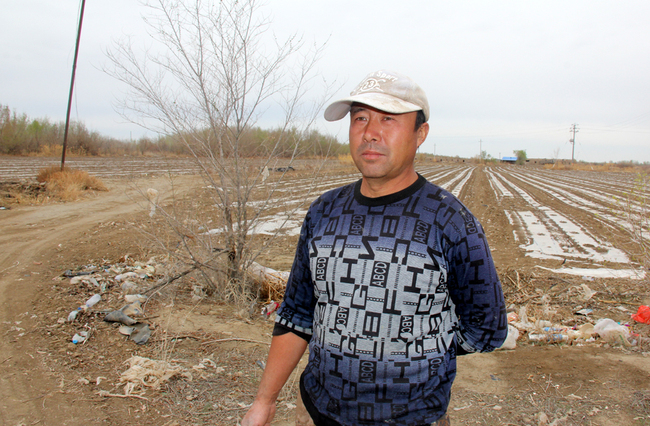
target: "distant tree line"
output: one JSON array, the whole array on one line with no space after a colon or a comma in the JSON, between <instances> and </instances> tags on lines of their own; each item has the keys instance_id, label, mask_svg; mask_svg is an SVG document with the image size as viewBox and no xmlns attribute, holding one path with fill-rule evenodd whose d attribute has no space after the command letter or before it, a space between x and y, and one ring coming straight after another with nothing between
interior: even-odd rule
<instances>
[{"instance_id":1,"label":"distant tree line","mask_svg":"<svg viewBox=\"0 0 650 426\"><path fill-rule=\"evenodd\" d=\"M47 118L31 119L25 114L19 115L8 107L0 104L0 155L33 155L56 156L61 155L65 126L64 122L54 123ZM126 141L102 135L95 131L89 130L82 122L71 121L68 133L67 152L74 155L102 156L155 154L160 155L190 155L185 144L180 142L175 135L160 136L156 138L144 137L134 141ZM284 137L287 142L286 150L276 151L278 157L290 156L295 148L290 142L299 141L299 157L317 157L345 155L349 153L349 147L338 142L335 137L321 134L316 129L305 134L294 129L289 131L290 138ZM247 131L245 142L237 147L239 156L248 157L265 157L273 146L276 137L281 133L280 129L270 129L252 128ZM227 146L222 148L226 156L233 154Z\"/></svg>"}]
</instances>

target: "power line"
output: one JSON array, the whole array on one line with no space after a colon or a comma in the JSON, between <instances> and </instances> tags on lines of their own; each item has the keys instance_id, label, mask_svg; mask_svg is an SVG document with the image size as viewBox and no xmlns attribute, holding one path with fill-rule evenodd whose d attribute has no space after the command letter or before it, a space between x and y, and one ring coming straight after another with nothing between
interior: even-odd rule
<instances>
[{"instance_id":1,"label":"power line","mask_svg":"<svg viewBox=\"0 0 650 426\"><path fill-rule=\"evenodd\" d=\"M646 112L635 117L618 122L605 127L611 127L613 128L619 126L619 128L625 128L639 124L649 120L650 118L650 112Z\"/></svg>"}]
</instances>

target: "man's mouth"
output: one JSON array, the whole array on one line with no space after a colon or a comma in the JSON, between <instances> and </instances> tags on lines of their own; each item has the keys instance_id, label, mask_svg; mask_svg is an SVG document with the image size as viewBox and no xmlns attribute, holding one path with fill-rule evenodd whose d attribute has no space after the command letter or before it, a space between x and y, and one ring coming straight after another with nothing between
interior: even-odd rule
<instances>
[{"instance_id":1,"label":"man's mouth","mask_svg":"<svg viewBox=\"0 0 650 426\"><path fill-rule=\"evenodd\" d=\"M366 159L376 159L384 156L384 154L380 152L372 150L368 150L361 153L361 156Z\"/></svg>"}]
</instances>

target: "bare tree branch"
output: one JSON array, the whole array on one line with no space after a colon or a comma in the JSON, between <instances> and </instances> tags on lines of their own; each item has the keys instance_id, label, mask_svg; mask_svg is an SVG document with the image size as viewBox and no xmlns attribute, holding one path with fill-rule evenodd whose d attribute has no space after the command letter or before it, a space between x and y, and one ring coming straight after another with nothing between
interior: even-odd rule
<instances>
[{"instance_id":1,"label":"bare tree branch","mask_svg":"<svg viewBox=\"0 0 650 426\"><path fill-rule=\"evenodd\" d=\"M183 143L200 168L207 190L199 196L209 197L216 210L216 216L209 219L181 220L173 210L158 209L176 237L178 246L168 250L192 269L198 269L223 298L245 301L255 297L255 290L245 271L268 245L268 241L252 248L250 232L272 212L281 212L285 224L304 202L305 198L277 206L288 176L286 170L306 150L317 114L333 92L332 84L324 84L325 94L318 100L309 100L307 94L315 91L316 65L323 53L324 45L307 46L301 38L294 35L281 42L270 31L270 20L262 14L257 0L226 0L214 3L200 0L150 0L146 3L152 14L144 19L154 43L138 55L131 39L117 43L107 55L112 68L105 70L128 86L128 94L120 104L121 112L128 119L154 131L168 135ZM270 137L251 151L250 134L262 115L278 108L284 112L284 117ZM272 181L265 182L264 170L275 165L280 160L285 165L285 172ZM207 232L206 228L187 224L213 223L221 232ZM213 251L217 239L229 255L220 257Z\"/></svg>"}]
</instances>

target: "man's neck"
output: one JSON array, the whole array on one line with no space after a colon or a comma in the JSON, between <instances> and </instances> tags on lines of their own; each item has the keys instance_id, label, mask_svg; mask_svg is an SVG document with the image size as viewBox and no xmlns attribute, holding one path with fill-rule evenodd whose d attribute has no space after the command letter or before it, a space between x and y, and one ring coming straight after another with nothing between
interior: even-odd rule
<instances>
[{"instance_id":1,"label":"man's neck","mask_svg":"<svg viewBox=\"0 0 650 426\"><path fill-rule=\"evenodd\" d=\"M376 198L396 193L408 187L417 181L418 176L414 169L411 172L397 178L374 178L362 177L360 191L363 196L370 198Z\"/></svg>"}]
</instances>

